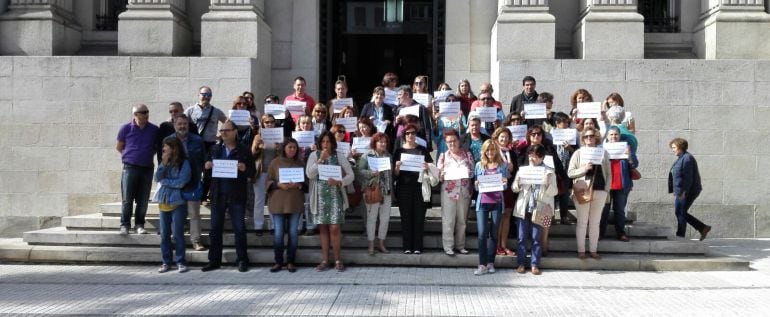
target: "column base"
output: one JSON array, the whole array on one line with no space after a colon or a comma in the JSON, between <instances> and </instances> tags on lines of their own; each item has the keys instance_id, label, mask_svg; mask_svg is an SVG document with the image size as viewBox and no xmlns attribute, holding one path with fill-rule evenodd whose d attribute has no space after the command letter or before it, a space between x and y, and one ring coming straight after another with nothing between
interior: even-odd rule
<instances>
[{"instance_id":1,"label":"column base","mask_svg":"<svg viewBox=\"0 0 770 317\"><path fill-rule=\"evenodd\" d=\"M635 12L621 12L608 10L606 11L588 11L576 25L573 35L573 45L575 57L585 59L644 59L644 28L643 17Z\"/></svg>"},{"instance_id":2,"label":"column base","mask_svg":"<svg viewBox=\"0 0 770 317\"><path fill-rule=\"evenodd\" d=\"M118 25L118 55L181 56L191 53L192 30L185 16L169 10L141 10L133 9L120 14Z\"/></svg>"},{"instance_id":3,"label":"column base","mask_svg":"<svg viewBox=\"0 0 770 317\"><path fill-rule=\"evenodd\" d=\"M710 59L770 59L770 41L767 40L770 35L770 15L763 11L718 10L708 15L704 16L695 27L693 35L694 51L699 58Z\"/></svg>"},{"instance_id":4,"label":"column base","mask_svg":"<svg viewBox=\"0 0 770 317\"><path fill-rule=\"evenodd\" d=\"M548 12L548 7L524 8L507 8L503 7L493 27L491 36L492 52L492 64L499 60L512 59L553 59L555 55L555 17Z\"/></svg>"},{"instance_id":5,"label":"column base","mask_svg":"<svg viewBox=\"0 0 770 317\"><path fill-rule=\"evenodd\" d=\"M0 55L33 55L40 56L63 55L71 55L80 50L82 29L72 18L57 13L55 9L47 9L45 10L13 10L0 15Z\"/></svg>"}]
</instances>

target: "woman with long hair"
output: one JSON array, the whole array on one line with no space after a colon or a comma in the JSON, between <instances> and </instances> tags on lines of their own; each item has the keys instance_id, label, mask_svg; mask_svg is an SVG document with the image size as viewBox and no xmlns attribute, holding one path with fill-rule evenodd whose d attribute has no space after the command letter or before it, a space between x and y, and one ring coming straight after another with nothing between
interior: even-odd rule
<instances>
[{"instance_id":1,"label":"woman with long hair","mask_svg":"<svg viewBox=\"0 0 770 317\"><path fill-rule=\"evenodd\" d=\"M507 164L502 158L498 144L495 140L490 139L483 143L481 151L481 160L475 165L476 187L479 192L476 202L476 212L478 239L479 259L478 269L474 271L474 275L481 275L495 272L494 262L495 260L498 238L498 231L504 206L503 196L503 192L507 186L509 176ZM485 191L480 184L479 176L494 175L501 177L499 179L503 186L503 190Z\"/></svg>"},{"instance_id":2,"label":"woman with long hair","mask_svg":"<svg viewBox=\"0 0 770 317\"><path fill-rule=\"evenodd\" d=\"M285 266L290 273L296 272L297 268L295 262L298 239L299 220L304 209L304 199L303 188L307 181L297 181L281 182L282 169L298 168L303 170L304 164L300 156L299 148L296 140L289 138L284 143L280 151L280 155L271 162L268 168L267 184L269 200L268 207L274 227L273 245L275 264L270 268L270 272L278 272ZM284 233L288 225L288 248L286 252L286 262L284 262Z\"/></svg>"},{"instance_id":3,"label":"woman with long hair","mask_svg":"<svg viewBox=\"0 0 770 317\"><path fill-rule=\"evenodd\" d=\"M181 190L191 178L191 167L186 158L184 147L180 140L175 137L163 139L162 158L154 176L156 182L160 185L155 195L154 200L159 203L160 215L160 229L161 241L160 246L163 263L158 271L162 273L169 271L172 265L171 235L173 231L176 253L175 262L180 273L188 271L185 255L185 245L184 230L187 214L186 202L181 195Z\"/></svg>"}]
</instances>

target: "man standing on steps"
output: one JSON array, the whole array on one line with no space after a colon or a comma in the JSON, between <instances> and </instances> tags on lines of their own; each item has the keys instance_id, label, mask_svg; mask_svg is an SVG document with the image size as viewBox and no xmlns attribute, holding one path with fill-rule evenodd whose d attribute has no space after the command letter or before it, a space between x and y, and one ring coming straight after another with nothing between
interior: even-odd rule
<instances>
[{"instance_id":1,"label":"man standing on steps","mask_svg":"<svg viewBox=\"0 0 770 317\"><path fill-rule=\"evenodd\" d=\"M188 185L182 190L187 191L193 191L200 182L205 160L203 142L201 137L196 134L189 132L189 120L186 115L179 113L173 119L175 133L168 136L165 138L176 138L180 140L186 152L188 160L190 164L192 175ZM193 247L197 251L202 251L206 250L201 241L201 225L200 210L201 200L196 201L188 200L187 203L188 214L190 219L190 237Z\"/></svg>"},{"instance_id":2,"label":"man standing on steps","mask_svg":"<svg viewBox=\"0 0 770 317\"><path fill-rule=\"evenodd\" d=\"M136 233L141 234L147 233L144 226L153 176L154 163L152 158L156 152L156 145L155 140L159 127L149 122L149 111L146 105L139 104L133 107L133 120L121 127L118 133L116 149L121 155L123 166L121 181L122 205L120 234L126 235L131 227L131 219L133 212L133 204L136 203L135 217Z\"/></svg>"},{"instance_id":3,"label":"man standing on steps","mask_svg":"<svg viewBox=\"0 0 770 317\"><path fill-rule=\"evenodd\" d=\"M519 114L526 119L524 112L524 104L533 103L537 103L538 94L536 90L536 81L534 77L530 76L525 76L522 81L523 88L523 92L513 97L510 108L510 113L515 113Z\"/></svg>"},{"instance_id":4,"label":"man standing on steps","mask_svg":"<svg viewBox=\"0 0 770 317\"><path fill-rule=\"evenodd\" d=\"M228 119L223 111L213 106L210 102L213 96L211 88L207 86L201 86L199 90L198 98L199 100L197 104L190 107L185 110L185 115L197 126L199 134L202 138L204 143L204 149L206 156L210 148L217 142L217 130L219 121L223 123ZM203 184L203 194L202 201L207 205L208 194L211 183L211 171L207 169L204 173Z\"/></svg>"}]
</instances>

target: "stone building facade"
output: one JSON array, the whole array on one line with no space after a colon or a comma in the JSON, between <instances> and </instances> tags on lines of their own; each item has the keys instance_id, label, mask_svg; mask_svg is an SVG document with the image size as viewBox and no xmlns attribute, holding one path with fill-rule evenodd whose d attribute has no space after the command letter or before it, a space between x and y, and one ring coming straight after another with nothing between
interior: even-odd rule
<instances>
[{"instance_id":1,"label":"stone building facade","mask_svg":"<svg viewBox=\"0 0 770 317\"><path fill-rule=\"evenodd\" d=\"M642 178L629 198L639 221L674 223L672 198L666 193L666 175L673 159L666 142L677 135L687 138L701 165L705 191L692 211L715 225L715 237L770 237L770 197L767 193L770 148L769 127L762 119L770 113L770 7L767 0L403 0L372 1L348 0L127 0L0 0L0 198L0 235L13 236L23 231L57 224L59 217L94 212L99 203L119 200L120 159L114 148L117 127L131 119L130 108L139 101L150 105L152 122L164 121L166 105L172 101L193 104L198 86L213 86L215 106L228 107L233 97L248 89L258 96L273 93L283 97L291 92L291 79L300 75L308 80L310 94L324 101L333 93L331 86L338 75L346 75L357 102L363 102L385 71L395 71L406 84L417 74L427 74L433 86L442 81L454 86L462 79L470 80L475 90L485 80L494 84L496 98L506 103L520 91L520 79L527 74L538 78L538 90L554 93L558 110L566 110L571 91L586 87L597 99L618 91L637 120Z\"/></svg>"}]
</instances>

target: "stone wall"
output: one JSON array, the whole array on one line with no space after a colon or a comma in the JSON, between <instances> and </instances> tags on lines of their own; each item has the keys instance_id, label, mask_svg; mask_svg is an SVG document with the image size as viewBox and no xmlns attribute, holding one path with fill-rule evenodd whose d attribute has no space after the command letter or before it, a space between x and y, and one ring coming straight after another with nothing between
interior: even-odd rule
<instances>
[{"instance_id":1,"label":"stone wall","mask_svg":"<svg viewBox=\"0 0 770 317\"><path fill-rule=\"evenodd\" d=\"M770 61L765 60L509 60L499 62L499 77L492 80L502 101L507 105L513 96L521 91L521 78L527 74L537 78L537 91L554 93L557 112L569 109L569 95L578 88L588 89L598 102L612 92L618 92L623 96L627 108L636 119L640 144L638 152L643 179L636 182L634 189L629 198L631 210L636 212L639 221L675 225L672 197L667 191L667 175L674 158L668 147L668 141L675 137L684 137L689 141L690 150L698 160L705 189L691 211L714 228L712 235L722 237L770 237L770 196L768 190L770 175L770 128L766 121L770 111Z\"/></svg>"},{"instance_id":2,"label":"stone wall","mask_svg":"<svg viewBox=\"0 0 770 317\"><path fill-rule=\"evenodd\" d=\"M0 236L19 235L23 231L57 224L60 217L96 212L99 203L120 201L120 154L114 149L118 127L132 119L131 107L137 103L146 103L150 110L150 121L156 124L168 118L167 106L170 101L179 101L186 105L197 102L197 88L205 84L213 88L213 104L225 109L230 108L233 97L246 90L257 90L254 58L124 57L42 57L0 56L0 120L0 228Z\"/></svg>"}]
</instances>

